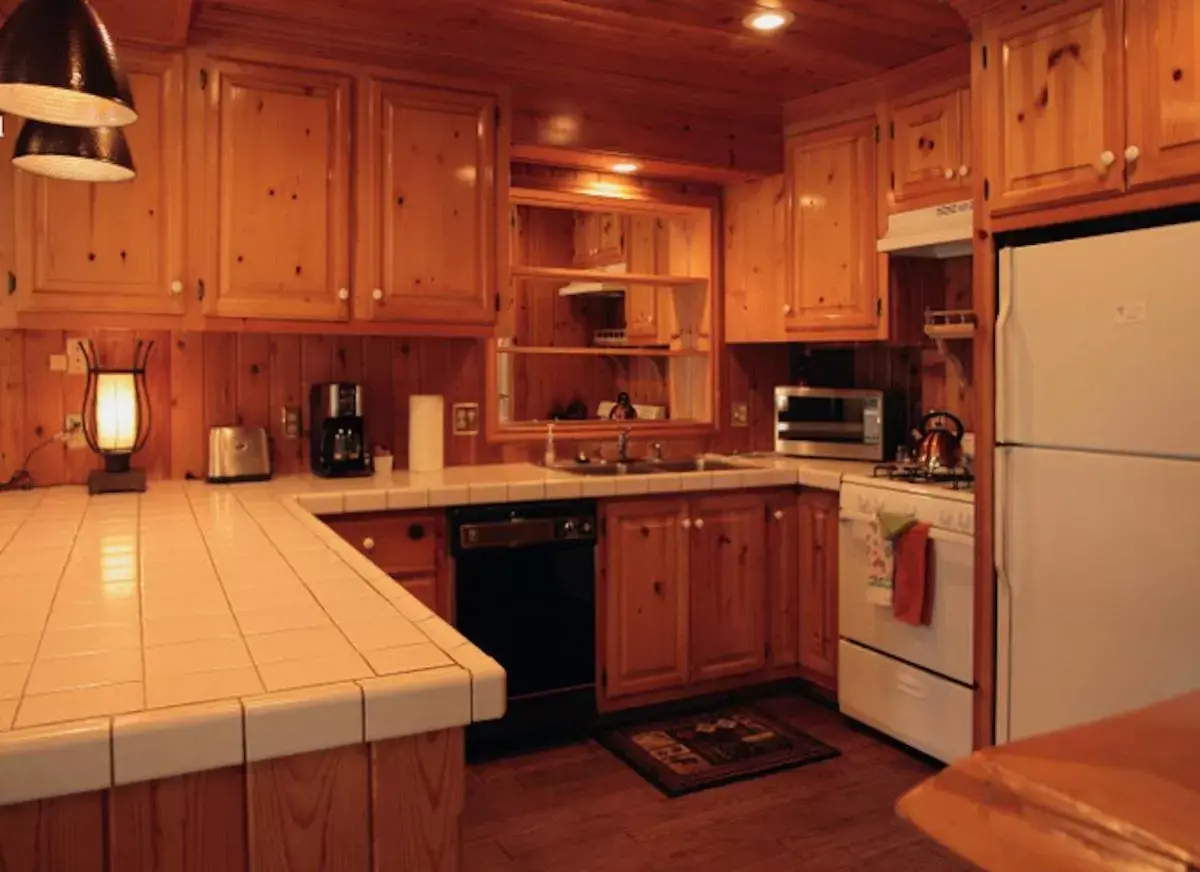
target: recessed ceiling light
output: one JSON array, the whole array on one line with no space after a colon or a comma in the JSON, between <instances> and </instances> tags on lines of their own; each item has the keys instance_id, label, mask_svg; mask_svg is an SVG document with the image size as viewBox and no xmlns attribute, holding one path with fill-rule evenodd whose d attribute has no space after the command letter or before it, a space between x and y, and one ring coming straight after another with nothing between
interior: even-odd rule
<instances>
[{"instance_id":1,"label":"recessed ceiling light","mask_svg":"<svg viewBox=\"0 0 1200 872\"><path fill-rule=\"evenodd\" d=\"M611 170L614 172L622 174L632 174L637 172L640 168L639 164L628 161L622 161L612 165Z\"/></svg>"},{"instance_id":2,"label":"recessed ceiling light","mask_svg":"<svg viewBox=\"0 0 1200 872\"><path fill-rule=\"evenodd\" d=\"M785 9L779 8L759 7L744 18L744 24L749 28L762 32L771 32L781 29L794 21L794 15Z\"/></svg>"}]
</instances>

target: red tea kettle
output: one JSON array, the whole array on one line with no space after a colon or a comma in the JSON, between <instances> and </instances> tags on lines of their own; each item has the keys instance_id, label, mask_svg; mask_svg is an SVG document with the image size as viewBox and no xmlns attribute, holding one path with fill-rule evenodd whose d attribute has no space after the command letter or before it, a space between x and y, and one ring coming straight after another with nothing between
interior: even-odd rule
<instances>
[{"instance_id":1,"label":"red tea kettle","mask_svg":"<svg viewBox=\"0 0 1200 872\"><path fill-rule=\"evenodd\" d=\"M930 473L954 469L961 465L962 451L961 442L965 429L960 419L951 413L943 411L933 411L923 417L916 435L919 440L916 450L916 464L923 470ZM947 427L947 423L952 425L952 429Z\"/></svg>"}]
</instances>

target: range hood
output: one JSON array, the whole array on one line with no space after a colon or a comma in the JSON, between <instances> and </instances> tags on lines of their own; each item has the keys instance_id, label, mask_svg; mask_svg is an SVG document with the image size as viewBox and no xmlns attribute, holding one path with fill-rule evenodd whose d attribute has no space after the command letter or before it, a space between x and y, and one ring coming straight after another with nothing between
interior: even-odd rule
<instances>
[{"instance_id":1,"label":"range hood","mask_svg":"<svg viewBox=\"0 0 1200 872\"><path fill-rule=\"evenodd\" d=\"M943 259L972 255L973 204L970 200L895 214L889 217L887 235L876 244L878 252L899 256Z\"/></svg>"},{"instance_id":2,"label":"range hood","mask_svg":"<svg viewBox=\"0 0 1200 872\"><path fill-rule=\"evenodd\" d=\"M573 282L564 286L559 289L559 296L570 296L592 294L624 294L627 290L629 284L620 278L629 271L626 263L618 263L604 267L603 271L612 275L613 279L596 279Z\"/></svg>"}]
</instances>

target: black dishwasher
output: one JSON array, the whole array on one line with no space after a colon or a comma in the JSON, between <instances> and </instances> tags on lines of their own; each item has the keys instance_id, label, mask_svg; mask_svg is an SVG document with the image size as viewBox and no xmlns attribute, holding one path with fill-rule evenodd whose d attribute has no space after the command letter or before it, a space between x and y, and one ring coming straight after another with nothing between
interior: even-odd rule
<instances>
[{"instance_id":1,"label":"black dishwasher","mask_svg":"<svg viewBox=\"0 0 1200 872\"><path fill-rule=\"evenodd\" d=\"M508 711L503 719L470 725L466 733L468 758L476 759L584 736L593 728L597 717L595 694L595 551L597 536L596 504L590 500L464 507L450 510L452 552L456 562L456 626L465 637L501 664L507 672Z\"/></svg>"}]
</instances>

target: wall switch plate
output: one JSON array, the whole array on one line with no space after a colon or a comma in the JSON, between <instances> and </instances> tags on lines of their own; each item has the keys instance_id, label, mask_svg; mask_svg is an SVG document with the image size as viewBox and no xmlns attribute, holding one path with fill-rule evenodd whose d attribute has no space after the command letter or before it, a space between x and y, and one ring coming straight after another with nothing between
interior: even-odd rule
<instances>
[{"instance_id":1,"label":"wall switch plate","mask_svg":"<svg viewBox=\"0 0 1200 872\"><path fill-rule=\"evenodd\" d=\"M86 340L77 338L68 338L66 352L67 360L67 375L85 375L88 369L86 357L84 351Z\"/></svg>"},{"instance_id":2,"label":"wall switch plate","mask_svg":"<svg viewBox=\"0 0 1200 872\"><path fill-rule=\"evenodd\" d=\"M79 413L66 414L64 425L64 432L68 434L64 441L66 445L69 449L80 449L88 447L83 428L83 416Z\"/></svg>"},{"instance_id":3,"label":"wall switch plate","mask_svg":"<svg viewBox=\"0 0 1200 872\"><path fill-rule=\"evenodd\" d=\"M734 427L749 427L748 404L736 402L731 404L731 422Z\"/></svg>"},{"instance_id":4,"label":"wall switch plate","mask_svg":"<svg viewBox=\"0 0 1200 872\"><path fill-rule=\"evenodd\" d=\"M283 435L285 439L298 439L301 434L302 425L301 408L298 406L284 406L281 410L281 416Z\"/></svg>"},{"instance_id":5,"label":"wall switch plate","mask_svg":"<svg viewBox=\"0 0 1200 872\"><path fill-rule=\"evenodd\" d=\"M453 433L457 436L470 436L479 434L479 403L459 403L452 406Z\"/></svg>"}]
</instances>

